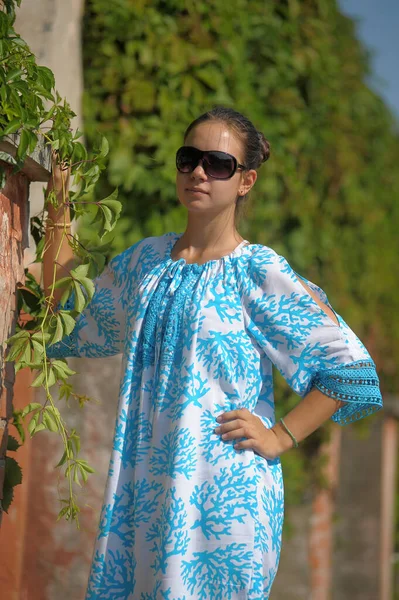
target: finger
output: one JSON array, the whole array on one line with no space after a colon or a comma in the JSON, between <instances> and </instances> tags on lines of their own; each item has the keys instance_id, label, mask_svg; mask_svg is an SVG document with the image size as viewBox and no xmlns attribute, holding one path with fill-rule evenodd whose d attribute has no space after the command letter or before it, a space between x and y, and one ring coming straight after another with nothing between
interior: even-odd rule
<instances>
[{"instance_id":1,"label":"finger","mask_svg":"<svg viewBox=\"0 0 399 600\"><path fill-rule=\"evenodd\" d=\"M249 439L242 441L235 444L234 443L234 448L238 450L245 449L253 449L253 440Z\"/></svg>"},{"instance_id":2,"label":"finger","mask_svg":"<svg viewBox=\"0 0 399 600\"><path fill-rule=\"evenodd\" d=\"M235 429L226 433L225 433L221 436L222 440L226 441L230 440L244 437L248 437L248 434L247 436L244 428L238 428L240 429Z\"/></svg>"},{"instance_id":3,"label":"finger","mask_svg":"<svg viewBox=\"0 0 399 600\"><path fill-rule=\"evenodd\" d=\"M246 423L242 420L241 419L237 419L235 420L229 421L215 428L215 433L222 434L233 430L239 428L245 427Z\"/></svg>"},{"instance_id":4,"label":"finger","mask_svg":"<svg viewBox=\"0 0 399 600\"><path fill-rule=\"evenodd\" d=\"M237 409L223 413L216 419L218 422L222 422L240 418L245 419L248 415L252 414L245 408L240 408L242 409Z\"/></svg>"}]
</instances>

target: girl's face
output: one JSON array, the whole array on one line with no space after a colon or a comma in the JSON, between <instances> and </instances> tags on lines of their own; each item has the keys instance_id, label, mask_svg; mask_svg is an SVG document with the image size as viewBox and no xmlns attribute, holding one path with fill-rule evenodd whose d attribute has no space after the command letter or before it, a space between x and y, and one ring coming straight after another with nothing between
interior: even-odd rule
<instances>
[{"instance_id":1,"label":"girl's face","mask_svg":"<svg viewBox=\"0 0 399 600\"><path fill-rule=\"evenodd\" d=\"M219 213L225 210L234 208L238 195L245 195L256 181L256 170L244 171L238 170L229 180L217 180L207 175L200 162L192 173L181 173L177 171L176 181L177 193L180 202L190 211L198 213ZM189 134L183 144L195 147L201 150L216 150L226 152L234 156L239 164L244 164L244 154L242 144L227 127L225 124L212 121L208 121L195 127ZM197 187L200 191L192 191Z\"/></svg>"}]
</instances>

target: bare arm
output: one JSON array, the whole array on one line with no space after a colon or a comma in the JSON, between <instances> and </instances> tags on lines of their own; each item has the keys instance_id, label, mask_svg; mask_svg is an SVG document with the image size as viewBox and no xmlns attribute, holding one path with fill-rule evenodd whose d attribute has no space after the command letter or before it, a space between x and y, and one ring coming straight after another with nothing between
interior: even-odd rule
<instances>
[{"instance_id":1,"label":"bare arm","mask_svg":"<svg viewBox=\"0 0 399 600\"><path fill-rule=\"evenodd\" d=\"M294 435L298 443L302 441L327 421L328 421L338 408L345 403L334 399L324 394L314 387L284 418L284 422L288 428ZM293 441L280 422L278 422L271 429L276 435L279 447L277 453L278 455L293 447Z\"/></svg>"},{"instance_id":2,"label":"bare arm","mask_svg":"<svg viewBox=\"0 0 399 600\"><path fill-rule=\"evenodd\" d=\"M50 294L52 283L63 277L67 276L67 271L74 267L74 258L72 250L68 243L68 235L70 232L70 214L69 207L65 206L65 201L68 197L70 173L68 169L62 171L53 158L52 174L47 187L46 196L54 189L58 202L59 208L55 209L52 205L48 204L48 218L46 226L45 239L45 250L43 258L43 283L46 296ZM61 287L54 290L52 304L57 304L62 296L63 290ZM54 277L54 269L56 265L55 280Z\"/></svg>"}]
</instances>

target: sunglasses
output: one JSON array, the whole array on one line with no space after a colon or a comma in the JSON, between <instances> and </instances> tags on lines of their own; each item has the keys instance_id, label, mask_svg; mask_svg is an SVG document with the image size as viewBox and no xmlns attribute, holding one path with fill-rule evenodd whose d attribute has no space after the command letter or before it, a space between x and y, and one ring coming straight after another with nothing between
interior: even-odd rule
<instances>
[{"instance_id":1,"label":"sunglasses","mask_svg":"<svg viewBox=\"0 0 399 600\"><path fill-rule=\"evenodd\" d=\"M184 173L192 173L201 161L202 167L207 175L215 179L224 180L230 179L238 169L247 169L244 165L238 163L237 159L232 155L225 152L211 150L209 151L203 151L191 146L181 146L176 153L176 166L179 172Z\"/></svg>"}]
</instances>

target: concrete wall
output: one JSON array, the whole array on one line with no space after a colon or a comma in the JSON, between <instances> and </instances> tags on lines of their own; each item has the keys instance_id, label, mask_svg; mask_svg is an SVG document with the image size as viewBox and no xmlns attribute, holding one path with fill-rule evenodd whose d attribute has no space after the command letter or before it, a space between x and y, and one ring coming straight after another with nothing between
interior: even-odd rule
<instances>
[{"instance_id":1,"label":"concrete wall","mask_svg":"<svg viewBox=\"0 0 399 600\"><path fill-rule=\"evenodd\" d=\"M82 510L79 531L74 524L63 521L56 522L59 507L57 490L59 481L65 492L64 478L59 479L54 467L61 455L61 446L55 436L44 431L32 440L29 491L26 537L30 541L25 546L23 562L23 592L18 600L83 600L87 583L97 527L99 519L111 451L116 414L120 369L120 356L109 359L70 360L70 367L80 373L73 377L74 388L77 393L91 396L95 401L80 409L77 402L72 399L68 410L63 400L59 407L70 428L74 428L79 432L82 442L81 456L97 471L90 476L88 482L77 498Z\"/></svg>"},{"instance_id":2,"label":"concrete wall","mask_svg":"<svg viewBox=\"0 0 399 600\"><path fill-rule=\"evenodd\" d=\"M333 567L333 600L380 600L379 589L379 571L381 516L381 447L382 415L380 414L374 421L369 437L360 436L353 427L347 427L342 439L340 481L336 504L335 549Z\"/></svg>"}]
</instances>

